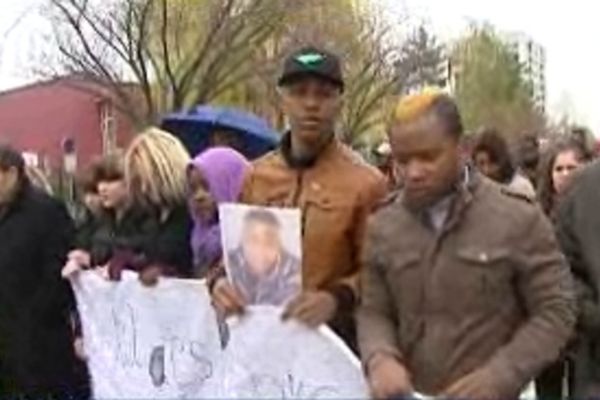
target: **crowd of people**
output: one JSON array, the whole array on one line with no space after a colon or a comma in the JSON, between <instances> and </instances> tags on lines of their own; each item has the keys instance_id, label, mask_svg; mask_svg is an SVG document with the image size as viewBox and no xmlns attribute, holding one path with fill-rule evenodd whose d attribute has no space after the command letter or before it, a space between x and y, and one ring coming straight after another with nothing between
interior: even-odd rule
<instances>
[{"instance_id":1,"label":"crowd of people","mask_svg":"<svg viewBox=\"0 0 600 400\"><path fill-rule=\"evenodd\" d=\"M19 152L5 145L0 148L0 394L58 398L89 396L89 383L74 297L67 279L85 268L102 270L107 279L118 281L124 269L136 270L143 285L154 286L162 276L206 280L219 316L238 314L267 294L251 299L227 275L223 262L218 205L235 202L253 205L301 209L302 230L302 292L284 306L283 319L295 319L312 328L327 324L361 357L374 399L386 399L418 392L448 398L473 399L512 399L532 380L536 380L539 398L596 398L600 396L600 354L597 350L600 330L600 252L597 239L600 234L599 192L600 168L582 142L569 137L543 147L538 176L516 162L502 133L484 128L467 147L459 109L453 99L443 92L428 90L402 98L394 108L387 143L378 149L387 160L380 172L336 138L335 129L345 86L339 59L318 48L302 48L286 59L278 84L279 102L289 124L278 149L251 163L230 147L212 147L192 159L180 142L170 134L153 127L141 132L124 152L107 155L91 162L79 179L80 195L86 211L73 220L62 203L48 193L49 188L29 173Z\"/></svg>"}]
</instances>

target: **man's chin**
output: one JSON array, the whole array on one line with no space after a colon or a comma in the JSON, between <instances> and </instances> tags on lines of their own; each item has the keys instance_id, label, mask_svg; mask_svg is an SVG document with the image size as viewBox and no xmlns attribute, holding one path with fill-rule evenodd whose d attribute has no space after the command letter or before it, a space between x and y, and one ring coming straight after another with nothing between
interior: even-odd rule
<instances>
[{"instance_id":1,"label":"man's chin","mask_svg":"<svg viewBox=\"0 0 600 400\"><path fill-rule=\"evenodd\" d=\"M417 212L422 211L428 208L434 204L436 199L434 196L427 194L412 194L408 192L405 192L403 200L404 205L410 210Z\"/></svg>"},{"instance_id":2,"label":"man's chin","mask_svg":"<svg viewBox=\"0 0 600 400\"><path fill-rule=\"evenodd\" d=\"M323 140L323 134L318 130L306 129L302 129L295 133L298 139L304 144L310 147L316 146L318 144Z\"/></svg>"}]
</instances>

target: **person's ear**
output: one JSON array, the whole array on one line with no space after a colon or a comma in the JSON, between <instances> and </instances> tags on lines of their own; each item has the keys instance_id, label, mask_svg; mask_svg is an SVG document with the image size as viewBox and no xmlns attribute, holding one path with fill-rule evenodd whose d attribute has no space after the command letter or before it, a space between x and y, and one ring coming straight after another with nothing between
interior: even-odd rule
<instances>
[{"instance_id":1,"label":"person's ear","mask_svg":"<svg viewBox=\"0 0 600 400\"><path fill-rule=\"evenodd\" d=\"M277 107L280 112L284 115L288 115L289 107L289 102L286 89L282 87L277 87L276 91L278 100L277 103Z\"/></svg>"}]
</instances>

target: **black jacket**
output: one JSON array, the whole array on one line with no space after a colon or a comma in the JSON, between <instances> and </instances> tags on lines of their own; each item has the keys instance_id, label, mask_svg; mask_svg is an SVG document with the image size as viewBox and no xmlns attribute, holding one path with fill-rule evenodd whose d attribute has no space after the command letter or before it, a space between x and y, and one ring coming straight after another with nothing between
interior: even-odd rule
<instances>
[{"instance_id":1,"label":"black jacket","mask_svg":"<svg viewBox=\"0 0 600 400\"><path fill-rule=\"evenodd\" d=\"M158 222L158 230L146 249L146 255L150 261L163 266L167 268L172 269L171 274L181 277L191 277L193 269L193 257L190 240L193 224L186 205L182 205L170 211L166 218L161 219L157 212L153 216Z\"/></svg>"},{"instance_id":2,"label":"black jacket","mask_svg":"<svg viewBox=\"0 0 600 400\"><path fill-rule=\"evenodd\" d=\"M192 266L192 253L190 245L190 238L192 223L185 206L180 206L171 211L166 218L161 218L158 212L137 207L130 209L119 221L112 215L105 215L100 221L91 237L89 251L92 257L92 266L105 265L120 253L130 254L134 256L132 260L127 262L127 266L136 269L141 269L150 264L158 264L168 269L170 274L185 277L191 276Z\"/></svg>"},{"instance_id":3,"label":"black jacket","mask_svg":"<svg viewBox=\"0 0 600 400\"><path fill-rule=\"evenodd\" d=\"M572 270L578 295L580 314L579 323L576 380L576 397L587 397L591 394L595 397L600 397L600 188L600 162L596 162L584 170L577 178L568 194L563 200L559 206L557 217L558 238ZM588 392L594 386L593 392Z\"/></svg>"},{"instance_id":4,"label":"black jacket","mask_svg":"<svg viewBox=\"0 0 600 400\"><path fill-rule=\"evenodd\" d=\"M91 249L92 240L93 236L100 227L100 218L94 215L91 211L84 209L79 214L75 216L76 230L76 237L75 248L82 249Z\"/></svg>"},{"instance_id":5,"label":"black jacket","mask_svg":"<svg viewBox=\"0 0 600 400\"><path fill-rule=\"evenodd\" d=\"M39 393L58 392L72 385L75 360L72 344L68 315L73 306L73 296L69 284L61 278L60 272L73 239L74 231L72 223L64 206L57 201L25 184L13 202L0 214L0 395L15 392Z\"/></svg>"}]
</instances>

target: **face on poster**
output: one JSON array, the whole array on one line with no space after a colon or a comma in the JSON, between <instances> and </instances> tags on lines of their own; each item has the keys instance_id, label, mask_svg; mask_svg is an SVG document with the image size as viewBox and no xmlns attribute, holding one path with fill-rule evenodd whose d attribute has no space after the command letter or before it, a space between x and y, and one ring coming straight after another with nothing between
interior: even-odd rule
<instances>
[{"instance_id":1,"label":"face on poster","mask_svg":"<svg viewBox=\"0 0 600 400\"><path fill-rule=\"evenodd\" d=\"M219 206L219 211L225 264L229 279L245 298L248 304L283 306L301 292L301 262L302 258L301 245L300 211L296 209L285 209L232 204Z\"/></svg>"}]
</instances>

